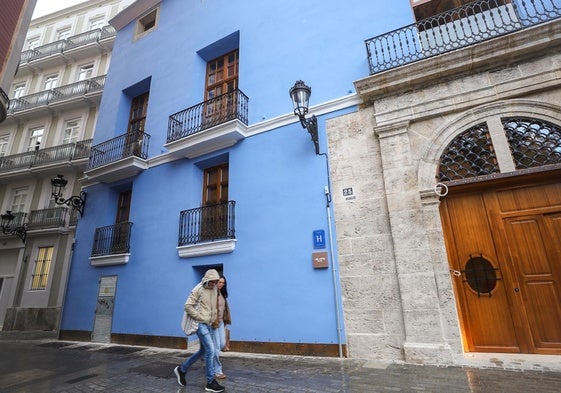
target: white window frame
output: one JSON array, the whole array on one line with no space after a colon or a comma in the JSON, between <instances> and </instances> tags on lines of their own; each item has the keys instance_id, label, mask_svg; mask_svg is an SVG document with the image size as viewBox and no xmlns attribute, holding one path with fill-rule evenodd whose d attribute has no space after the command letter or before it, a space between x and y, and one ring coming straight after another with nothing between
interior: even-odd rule
<instances>
[{"instance_id":1,"label":"white window frame","mask_svg":"<svg viewBox=\"0 0 561 393\"><path fill-rule=\"evenodd\" d=\"M81 133L82 126L80 118L72 118L64 121L62 131L62 144L66 144L75 142L79 141ZM67 134L67 130L71 130L69 137ZM73 125L69 124L71 123L76 123Z\"/></svg>"},{"instance_id":2,"label":"white window frame","mask_svg":"<svg viewBox=\"0 0 561 393\"><path fill-rule=\"evenodd\" d=\"M45 127L43 126L38 126L40 127L35 127L30 129L29 131L29 135L28 142L26 147L26 151L33 151L38 149L41 147L43 140L45 136ZM41 131L41 134L36 132Z\"/></svg>"},{"instance_id":3,"label":"white window frame","mask_svg":"<svg viewBox=\"0 0 561 393\"><path fill-rule=\"evenodd\" d=\"M26 42L27 50L32 50L39 46L40 46L40 38L41 37L38 36L34 37L28 38Z\"/></svg>"},{"instance_id":4,"label":"white window frame","mask_svg":"<svg viewBox=\"0 0 561 393\"><path fill-rule=\"evenodd\" d=\"M29 194L29 186L25 186L21 187L13 188L11 194L10 204L8 210L12 212L12 213L25 212L27 207L27 201Z\"/></svg>"},{"instance_id":5,"label":"white window frame","mask_svg":"<svg viewBox=\"0 0 561 393\"><path fill-rule=\"evenodd\" d=\"M45 76L44 81L44 90L49 90L57 87L58 85L58 81L59 77L58 73L54 74L53 74Z\"/></svg>"},{"instance_id":6,"label":"white window frame","mask_svg":"<svg viewBox=\"0 0 561 393\"><path fill-rule=\"evenodd\" d=\"M66 40L67 38L71 36L71 27L69 26L65 26L67 27L60 28L56 30L56 41L62 40Z\"/></svg>"},{"instance_id":7,"label":"white window frame","mask_svg":"<svg viewBox=\"0 0 561 393\"><path fill-rule=\"evenodd\" d=\"M25 82L18 82L20 83L15 83L13 86L12 99L17 99L25 95L27 83Z\"/></svg>"},{"instance_id":8,"label":"white window frame","mask_svg":"<svg viewBox=\"0 0 561 393\"><path fill-rule=\"evenodd\" d=\"M106 25L104 16L96 16L98 17L93 17L89 19L89 30L101 29Z\"/></svg>"},{"instance_id":9,"label":"white window frame","mask_svg":"<svg viewBox=\"0 0 561 393\"><path fill-rule=\"evenodd\" d=\"M92 78L94 73L94 65L95 64L91 63L90 64L86 64L79 67L77 71L77 74L76 81L80 81L87 80Z\"/></svg>"},{"instance_id":10,"label":"white window frame","mask_svg":"<svg viewBox=\"0 0 561 393\"><path fill-rule=\"evenodd\" d=\"M10 134L6 134L4 135L0 135L0 157L6 156L9 148L10 137Z\"/></svg>"}]
</instances>

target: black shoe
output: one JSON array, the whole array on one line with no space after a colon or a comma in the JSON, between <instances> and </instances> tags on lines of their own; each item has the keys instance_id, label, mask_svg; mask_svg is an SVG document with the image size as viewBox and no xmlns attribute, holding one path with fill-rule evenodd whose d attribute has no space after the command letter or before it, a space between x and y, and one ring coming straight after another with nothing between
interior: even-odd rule
<instances>
[{"instance_id":1,"label":"black shoe","mask_svg":"<svg viewBox=\"0 0 561 393\"><path fill-rule=\"evenodd\" d=\"M220 393L225 391L225 387L221 385L214 379L212 382L206 385L205 391L210 392Z\"/></svg>"},{"instance_id":2,"label":"black shoe","mask_svg":"<svg viewBox=\"0 0 561 393\"><path fill-rule=\"evenodd\" d=\"M185 372L180 371L179 366L177 366L174 370L175 376L176 374L178 384L181 386L185 386L186 384L185 376Z\"/></svg>"}]
</instances>

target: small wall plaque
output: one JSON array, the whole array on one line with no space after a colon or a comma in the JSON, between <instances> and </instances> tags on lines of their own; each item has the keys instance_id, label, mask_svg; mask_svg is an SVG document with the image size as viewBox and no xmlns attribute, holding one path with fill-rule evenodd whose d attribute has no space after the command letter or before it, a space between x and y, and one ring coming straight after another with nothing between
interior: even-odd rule
<instances>
[{"instance_id":1,"label":"small wall plaque","mask_svg":"<svg viewBox=\"0 0 561 393\"><path fill-rule=\"evenodd\" d=\"M312 255L313 266L315 269L322 268L328 268L328 253L326 252L313 252Z\"/></svg>"}]
</instances>

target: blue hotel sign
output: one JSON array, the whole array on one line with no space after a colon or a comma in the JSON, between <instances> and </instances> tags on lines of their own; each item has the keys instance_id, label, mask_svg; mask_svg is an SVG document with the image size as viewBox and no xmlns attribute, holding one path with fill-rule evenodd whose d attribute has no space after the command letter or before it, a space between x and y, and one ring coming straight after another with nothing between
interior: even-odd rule
<instances>
[{"instance_id":1,"label":"blue hotel sign","mask_svg":"<svg viewBox=\"0 0 561 393\"><path fill-rule=\"evenodd\" d=\"M323 230L314 230L313 233L313 245L314 249L321 249L325 248L326 244L325 235L325 231Z\"/></svg>"}]
</instances>

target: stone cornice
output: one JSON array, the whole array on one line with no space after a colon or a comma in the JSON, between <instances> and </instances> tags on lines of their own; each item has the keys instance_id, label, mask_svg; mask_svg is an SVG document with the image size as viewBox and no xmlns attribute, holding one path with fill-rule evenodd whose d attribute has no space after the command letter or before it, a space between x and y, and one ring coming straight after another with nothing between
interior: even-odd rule
<instances>
[{"instance_id":1,"label":"stone cornice","mask_svg":"<svg viewBox=\"0 0 561 393\"><path fill-rule=\"evenodd\" d=\"M432 85L437 81L441 82L452 79L465 74L472 74L507 66L529 59L546 56L561 48L561 18L551 22L536 26L451 52L382 72L362 79L355 82L356 90L366 104L370 104L378 98L390 95L394 96L404 92L427 87Z\"/></svg>"},{"instance_id":2,"label":"stone cornice","mask_svg":"<svg viewBox=\"0 0 561 393\"><path fill-rule=\"evenodd\" d=\"M402 121L384 125L375 127L375 132L380 139L393 136L407 133L409 128L410 122L406 120L407 121Z\"/></svg>"}]
</instances>

